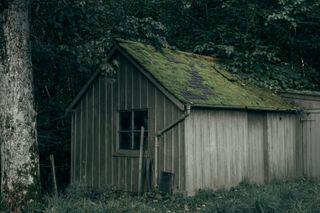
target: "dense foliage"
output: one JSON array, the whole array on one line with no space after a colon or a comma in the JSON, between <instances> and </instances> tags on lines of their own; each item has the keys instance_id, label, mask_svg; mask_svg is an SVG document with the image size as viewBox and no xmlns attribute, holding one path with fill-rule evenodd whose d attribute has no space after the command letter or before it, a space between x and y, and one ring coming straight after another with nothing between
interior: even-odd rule
<instances>
[{"instance_id":1,"label":"dense foliage","mask_svg":"<svg viewBox=\"0 0 320 213\"><path fill-rule=\"evenodd\" d=\"M43 212L52 213L73 212L77 213L86 212L227 212L255 212L259 213L266 212L317 212L320 208L320 183L302 179L301 180L285 182L274 182L266 185L260 186L244 183L237 187L226 190L213 191L211 190L200 190L195 197L187 197L180 194L173 196L152 193L139 197L126 194L115 191L110 188L105 188L98 191L91 190L80 186L73 186L69 187L66 193L58 197L47 197L40 203L35 203L30 206L28 212Z\"/></svg>"},{"instance_id":2,"label":"dense foliage","mask_svg":"<svg viewBox=\"0 0 320 213\"><path fill-rule=\"evenodd\" d=\"M320 60L319 56L320 36L320 4L318 0L275 0L269 1L247 0L93 0L32 0L32 27L33 61L35 76L35 85L38 110L38 127L41 158L42 182L45 187L50 182L48 158L48 154L55 153L59 184L68 183L69 162L69 119L65 119L64 110L92 72L98 69L103 69L106 65L105 56L112 46L114 37L142 41L156 45L170 45L183 50L226 58L230 61L230 70L236 72L255 83L275 89L320 89Z\"/></svg>"}]
</instances>

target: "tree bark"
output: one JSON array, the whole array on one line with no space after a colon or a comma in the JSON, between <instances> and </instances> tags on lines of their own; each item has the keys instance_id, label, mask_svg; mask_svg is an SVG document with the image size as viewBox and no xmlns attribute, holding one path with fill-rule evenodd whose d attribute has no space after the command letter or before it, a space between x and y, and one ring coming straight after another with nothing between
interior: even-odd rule
<instances>
[{"instance_id":1,"label":"tree bark","mask_svg":"<svg viewBox=\"0 0 320 213\"><path fill-rule=\"evenodd\" d=\"M2 28L3 47L4 50L0 57L1 96L0 109L1 128L0 135L2 139L1 148L1 189L2 199L10 211L19 212L30 202L34 201L39 193L39 161L37 143L36 120L36 114L34 101L30 38L29 18L30 4L29 0L9 0L5 8L1 8Z\"/></svg>"}]
</instances>

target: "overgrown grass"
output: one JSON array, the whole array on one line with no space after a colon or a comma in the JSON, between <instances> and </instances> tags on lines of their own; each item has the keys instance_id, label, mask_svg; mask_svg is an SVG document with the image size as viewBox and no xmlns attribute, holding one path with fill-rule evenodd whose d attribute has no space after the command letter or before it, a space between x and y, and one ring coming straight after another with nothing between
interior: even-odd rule
<instances>
[{"instance_id":1,"label":"overgrown grass","mask_svg":"<svg viewBox=\"0 0 320 213\"><path fill-rule=\"evenodd\" d=\"M82 186L72 186L67 189L66 193L57 197L45 196L42 202L33 204L29 206L28 212L66 213L99 212L262 212L320 212L320 182L316 182L304 179L284 182L275 181L269 184L260 186L243 182L237 187L226 190L220 190L216 191L210 190L200 190L195 197L187 197L180 194L173 196L150 193L140 197L115 191L111 187L107 187L97 190L88 189Z\"/></svg>"}]
</instances>

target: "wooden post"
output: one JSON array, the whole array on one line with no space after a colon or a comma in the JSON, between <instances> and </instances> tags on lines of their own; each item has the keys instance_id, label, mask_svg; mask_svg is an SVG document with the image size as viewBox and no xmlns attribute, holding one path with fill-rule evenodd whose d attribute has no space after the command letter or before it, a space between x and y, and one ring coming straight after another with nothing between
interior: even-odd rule
<instances>
[{"instance_id":1,"label":"wooden post","mask_svg":"<svg viewBox=\"0 0 320 213\"><path fill-rule=\"evenodd\" d=\"M144 133L144 128L142 125L141 129L140 140L140 145L139 162L139 168L138 185L138 195L141 195L142 187L142 170L143 154L143 149Z\"/></svg>"},{"instance_id":2,"label":"wooden post","mask_svg":"<svg viewBox=\"0 0 320 213\"><path fill-rule=\"evenodd\" d=\"M56 179L55 165L54 160L54 156L51 154L49 157L50 159L52 171L53 182L54 190L54 195L57 196L58 196L57 184Z\"/></svg>"}]
</instances>

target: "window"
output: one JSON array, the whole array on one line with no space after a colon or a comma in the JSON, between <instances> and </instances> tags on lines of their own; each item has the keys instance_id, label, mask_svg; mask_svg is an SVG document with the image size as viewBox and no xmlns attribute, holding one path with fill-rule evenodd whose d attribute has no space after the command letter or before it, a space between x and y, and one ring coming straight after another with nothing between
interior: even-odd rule
<instances>
[{"instance_id":1,"label":"window","mask_svg":"<svg viewBox=\"0 0 320 213\"><path fill-rule=\"evenodd\" d=\"M135 110L131 111L120 111L119 116L120 117L119 122L119 149L124 150L139 150L140 148L140 141L141 129L142 125L145 129L144 138L144 146L145 148L147 144L148 128L148 112L145 110Z\"/></svg>"}]
</instances>

